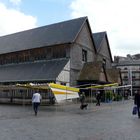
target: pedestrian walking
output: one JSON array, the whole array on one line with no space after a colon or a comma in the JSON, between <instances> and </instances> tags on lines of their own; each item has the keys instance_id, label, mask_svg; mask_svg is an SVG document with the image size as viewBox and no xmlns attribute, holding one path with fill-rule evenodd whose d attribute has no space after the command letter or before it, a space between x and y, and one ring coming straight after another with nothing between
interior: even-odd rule
<instances>
[{"instance_id":1,"label":"pedestrian walking","mask_svg":"<svg viewBox=\"0 0 140 140\"><path fill-rule=\"evenodd\" d=\"M86 103L85 102L85 93L83 91L80 95L80 104L81 102L80 109L84 110L82 109L87 109L88 104Z\"/></svg>"},{"instance_id":2,"label":"pedestrian walking","mask_svg":"<svg viewBox=\"0 0 140 140\"><path fill-rule=\"evenodd\" d=\"M138 118L140 118L140 90L138 90L134 97L134 104L137 105L137 110Z\"/></svg>"},{"instance_id":3,"label":"pedestrian walking","mask_svg":"<svg viewBox=\"0 0 140 140\"><path fill-rule=\"evenodd\" d=\"M85 102L85 93L83 91L80 95L80 102L82 106Z\"/></svg>"},{"instance_id":4,"label":"pedestrian walking","mask_svg":"<svg viewBox=\"0 0 140 140\"><path fill-rule=\"evenodd\" d=\"M55 104L55 97L52 92L51 94L50 92L49 96L50 104L53 105Z\"/></svg>"},{"instance_id":5,"label":"pedestrian walking","mask_svg":"<svg viewBox=\"0 0 140 140\"><path fill-rule=\"evenodd\" d=\"M101 94L99 90L96 95L96 99L97 101L96 106L100 106L101 96Z\"/></svg>"},{"instance_id":6,"label":"pedestrian walking","mask_svg":"<svg viewBox=\"0 0 140 140\"><path fill-rule=\"evenodd\" d=\"M37 115L38 111L38 108L40 104L42 98L39 92L35 92L37 93L34 93L32 99L33 107L35 115Z\"/></svg>"}]
</instances>

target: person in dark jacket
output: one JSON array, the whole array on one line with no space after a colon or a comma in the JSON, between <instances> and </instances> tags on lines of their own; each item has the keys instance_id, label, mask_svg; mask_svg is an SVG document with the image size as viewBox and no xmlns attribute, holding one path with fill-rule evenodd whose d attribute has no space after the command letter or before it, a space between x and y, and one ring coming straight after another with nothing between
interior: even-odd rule
<instances>
[{"instance_id":1,"label":"person in dark jacket","mask_svg":"<svg viewBox=\"0 0 140 140\"><path fill-rule=\"evenodd\" d=\"M100 106L101 96L101 94L99 90L96 95L96 99L97 101L96 106Z\"/></svg>"},{"instance_id":2,"label":"person in dark jacket","mask_svg":"<svg viewBox=\"0 0 140 140\"><path fill-rule=\"evenodd\" d=\"M87 109L88 104L86 103L85 102L85 93L83 91L80 95L80 103L81 101L80 109L83 109L81 110L86 109Z\"/></svg>"},{"instance_id":3,"label":"person in dark jacket","mask_svg":"<svg viewBox=\"0 0 140 140\"><path fill-rule=\"evenodd\" d=\"M135 94L134 99L134 104L137 105L138 117L139 119L140 117L140 90Z\"/></svg>"},{"instance_id":4,"label":"person in dark jacket","mask_svg":"<svg viewBox=\"0 0 140 140\"><path fill-rule=\"evenodd\" d=\"M85 93L83 91L80 95L80 100L82 106L85 102Z\"/></svg>"}]
</instances>

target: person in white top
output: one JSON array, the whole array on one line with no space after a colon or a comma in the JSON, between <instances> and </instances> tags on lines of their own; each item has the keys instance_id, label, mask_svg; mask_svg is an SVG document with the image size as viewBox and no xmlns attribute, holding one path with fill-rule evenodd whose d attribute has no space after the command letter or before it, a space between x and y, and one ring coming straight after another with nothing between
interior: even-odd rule
<instances>
[{"instance_id":1,"label":"person in white top","mask_svg":"<svg viewBox=\"0 0 140 140\"><path fill-rule=\"evenodd\" d=\"M35 94L34 92L32 99L33 107L35 114L36 116L38 112L38 108L40 104L42 98L40 94L41 93L36 92Z\"/></svg>"}]
</instances>

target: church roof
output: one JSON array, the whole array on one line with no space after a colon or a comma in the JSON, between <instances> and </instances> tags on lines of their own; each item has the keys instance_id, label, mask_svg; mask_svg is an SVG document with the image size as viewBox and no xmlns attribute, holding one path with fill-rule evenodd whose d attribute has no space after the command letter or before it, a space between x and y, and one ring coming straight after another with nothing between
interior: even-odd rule
<instances>
[{"instance_id":1,"label":"church roof","mask_svg":"<svg viewBox=\"0 0 140 140\"><path fill-rule=\"evenodd\" d=\"M57 77L67 63L68 61L68 59L60 59L56 60L52 60L39 62L26 63L20 64L16 64L4 65L0 66L0 82L15 82L30 81L55 81Z\"/></svg>"},{"instance_id":2,"label":"church roof","mask_svg":"<svg viewBox=\"0 0 140 140\"><path fill-rule=\"evenodd\" d=\"M87 17L80 17L82 18L73 19L71 20L58 23L45 26L32 29L16 33L0 37L0 54L8 53L18 51L36 48L44 47L49 46L62 44L69 43L73 43L81 30L85 22L88 21Z\"/></svg>"},{"instance_id":3,"label":"church roof","mask_svg":"<svg viewBox=\"0 0 140 140\"><path fill-rule=\"evenodd\" d=\"M97 51L99 49L102 42L106 34L106 32L99 32L97 33L93 33L93 37L96 49Z\"/></svg>"},{"instance_id":4,"label":"church roof","mask_svg":"<svg viewBox=\"0 0 140 140\"><path fill-rule=\"evenodd\" d=\"M108 37L106 32L105 31L103 32L99 32L91 34L93 35L93 39L95 44L95 46L97 53L99 53L102 46L103 46L102 43L104 39L105 39L107 43L108 49L110 56L111 61L113 62L112 57L112 56L109 43Z\"/></svg>"}]
</instances>

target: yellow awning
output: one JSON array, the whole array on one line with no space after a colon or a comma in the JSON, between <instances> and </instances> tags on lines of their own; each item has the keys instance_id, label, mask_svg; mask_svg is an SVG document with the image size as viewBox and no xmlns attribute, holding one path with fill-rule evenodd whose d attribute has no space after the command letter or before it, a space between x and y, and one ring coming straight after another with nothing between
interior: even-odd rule
<instances>
[{"instance_id":1,"label":"yellow awning","mask_svg":"<svg viewBox=\"0 0 140 140\"><path fill-rule=\"evenodd\" d=\"M72 91L77 92L79 92L79 88L70 87L58 84L51 83L48 85L52 88L56 88L59 89Z\"/></svg>"},{"instance_id":2,"label":"yellow awning","mask_svg":"<svg viewBox=\"0 0 140 140\"><path fill-rule=\"evenodd\" d=\"M113 83L111 84L99 85L94 85L86 88L102 88L107 87L118 86L118 83Z\"/></svg>"}]
</instances>

